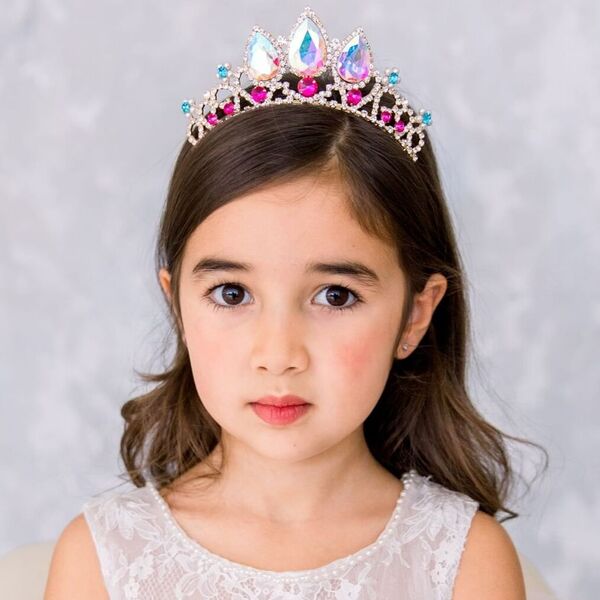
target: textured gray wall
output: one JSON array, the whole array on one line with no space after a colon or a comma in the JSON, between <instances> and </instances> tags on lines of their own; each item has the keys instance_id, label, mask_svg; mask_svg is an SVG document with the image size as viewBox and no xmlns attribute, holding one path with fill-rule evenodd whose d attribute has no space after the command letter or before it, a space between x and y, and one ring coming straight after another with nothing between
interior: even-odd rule
<instances>
[{"instance_id":1,"label":"textured gray wall","mask_svg":"<svg viewBox=\"0 0 600 600\"><path fill-rule=\"evenodd\" d=\"M142 389L132 371L161 366L156 349L165 333L165 315L153 270L154 235L169 175L187 123L178 105L215 84L214 69L220 61L240 65L245 39L254 23L286 36L305 3L220 2L215 10L208 2L3 0L0 21L0 263L2 310L0 314L0 426L1 476L0 553L25 543L55 538L89 495L117 483L121 403ZM600 587L599 375L597 352L600 326L599 271L600 184L597 165L600 158L600 5L596 0L492 3L472 2L316 2L311 2L332 37L341 38L361 24L373 46L376 68L398 66L410 99L433 111L434 125L429 131L435 143L468 274L477 361L472 371L472 386L481 410L507 432L536 440L548 449L552 461L547 476L513 504L522 517L505 524L519 550L535 562L562 599L595 598ZM538 455L528 450L515 458L526 477L532 474Z\"/></svg>"}]
</instances>

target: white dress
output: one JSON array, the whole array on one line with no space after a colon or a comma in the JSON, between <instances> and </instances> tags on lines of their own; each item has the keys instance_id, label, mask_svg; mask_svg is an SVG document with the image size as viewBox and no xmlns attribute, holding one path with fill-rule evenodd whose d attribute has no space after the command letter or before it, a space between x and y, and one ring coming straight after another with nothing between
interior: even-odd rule
<instances>
[{"instance_id":1,"label":"white dress","mask_svg":"<svg viewBox=\"0 0 600 600\"><path fill-rule=\"evenodd\" d=\"M386 525L376 541L354 553L315 569L288 571L269 571L246 566L216 555L188 536L176 521L167 504L150 481L144 487L121 491L111 490L89 500L83 506L83 512L92 534L106 587L112 600L130 599L275 600L301 599L320 600L451 600L454 581L472 519L480 505L470 497L447 488L412 470L403 475L404 488Z\"/></svg>"}]
</instances>

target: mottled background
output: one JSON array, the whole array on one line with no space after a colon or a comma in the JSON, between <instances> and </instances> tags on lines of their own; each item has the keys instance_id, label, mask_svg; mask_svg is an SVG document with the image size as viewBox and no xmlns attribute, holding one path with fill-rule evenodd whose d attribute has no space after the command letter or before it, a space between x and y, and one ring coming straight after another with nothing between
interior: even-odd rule
<instances>
[{"instance_id":1,"label":"mottled background","mask_svg":"<svg viewBox=\"0 0 600 600\"><path fill-rule=\"evenodd\" d=\"M254 23L286 36L305 3L156 1L3 0L0 18L0 232L2 304L0 315L0 436L1 476L0 553L29 542L54 539L90 495L118 483L121 403L143 389L133 371L160 367L158 348L166 333L165 310L152 267L155 236L168 179L187 124L179 103L215 85L215 65L225 61L240 65L245 39ZM520 551L533 561L562 599L596 598L600 583L600 469L598 342L600 338L599 257L600 4L596 0L472 2L316 1L311 2L332 37L341 38L361 24L373 46L376 68L398 66L408 98L433 112L434 126L429 131L435 145L466 266L473 314L474 354L470 383L480 409L505 431L532 439L546 447L552 460L546 475L512 503L521 516L505 525ZM540 453L520 450L514 462L528 479L540 463Z\"/></svg>"}]
</instances>

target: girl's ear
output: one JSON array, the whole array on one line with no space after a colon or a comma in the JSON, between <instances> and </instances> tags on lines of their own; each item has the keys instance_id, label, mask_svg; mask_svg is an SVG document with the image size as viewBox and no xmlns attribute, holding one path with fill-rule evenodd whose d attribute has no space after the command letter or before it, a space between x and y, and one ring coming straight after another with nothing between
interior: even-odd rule
<instances>
[{"instance_id":1,"label":"girl's ear","mask_svg":"<svg viewBox=\"0 0 600 600\"><path fill-rule=\"evenodd\" d=\"M163 291L167 297L170 305L172 304L171 276L169 272L165 268L161 268L159 272L159 280ZM180 330L184 345L187 347L187 344L184 332L183 331L183 326L180 322Z\"/></svg>"},{"instance_id":2,"label":"girl's ear","mask_svg":"<svg viewBox=\"0 0 600 600\"><path fill-rule=\"evenodd\" d=\"M412 311L408 323L396 352L396 357L400 359L405 358L411 353L413 348L416 348L428 329L430 323L435 309L441 300L447 289L447 280L441 273L436 273L431 275L422 292L415 294Z\"/></svg>"},{"instance_id":3,"label":"girl's ear","mask_svg":"<svg viewBox=\"0 0 600 600\"><path fill-rule=\"evenodd\" d=\"M171 276L169 272L165 268L161 268L159 272L159 280L162 288L170 303L172 299L171 288L170 284L171 282Z\"/></svg>"}]
</instances>

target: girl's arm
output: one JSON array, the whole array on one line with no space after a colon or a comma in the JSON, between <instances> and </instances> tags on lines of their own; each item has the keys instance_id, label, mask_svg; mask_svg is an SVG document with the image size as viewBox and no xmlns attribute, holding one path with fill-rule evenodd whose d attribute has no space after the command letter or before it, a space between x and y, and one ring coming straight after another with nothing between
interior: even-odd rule
<instances>
[{"instance_id":1,"label":"girl's arm","mask_svg":"<svg viewBox=\"0 0 600 600\"><path fill-rule=\"evenodd\" d=\"M473 518L456 576L452 600L526 600L525 584L522 570L516 550L509 535L501 524L493 517L479 510Z\"/></svg>"},{"instance_id":2,"label":"girl's arm","mask_svg":"<svg viewBox=\"0 0 600 600\"><path fill-rule=\"evenodd\" d=\"M108 600L109 596L104 585L99 562L89 528L84 516L80 514L71 521L65 528L58 539L53 552L44 596L44 600L71 600L78 598L89 600Z\"/></svg>"}]
</instances>

